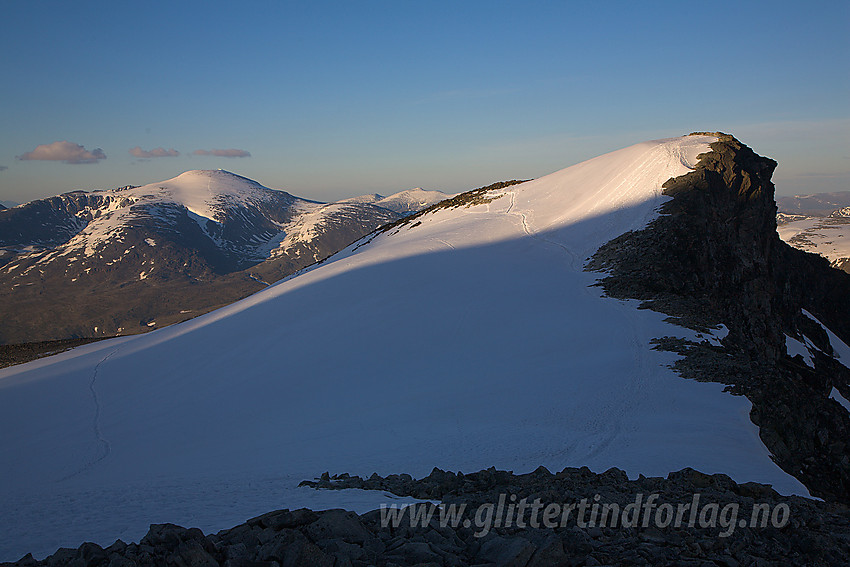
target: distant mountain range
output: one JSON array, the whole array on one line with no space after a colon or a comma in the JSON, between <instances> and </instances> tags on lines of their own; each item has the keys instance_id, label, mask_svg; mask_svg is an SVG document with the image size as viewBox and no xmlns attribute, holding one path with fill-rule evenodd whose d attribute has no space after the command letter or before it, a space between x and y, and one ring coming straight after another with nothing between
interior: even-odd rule
<instances>
[{"instance_id":1,"label":"distant mountain range","mask_svg":"<svg viewBox=\"0 0 850 567\"><path fill-rule=\"evenodd\" d=\"M850 191L838 192L776 198L778 210L777 221L777 229L782 239L798 249L819 254L830 260L833 266L850 273Z\"/></svg>"},{"instance_id":2,"label":"distant mountain range","mask_svg":"<svg viewBox=\"0 0 850 567\"><path fill-rule=\"evenodd\" d=\"M142 186L90 192L76 191L32 202L0 212L0 343L18 343L45 340L132 334L184 320L235 301L328 256L380 226L449 196L438 191L408 190L388 197L370 195L328 204L303 199L223 170L194 170L162 182Z\"/></svg>"}]
</instances>

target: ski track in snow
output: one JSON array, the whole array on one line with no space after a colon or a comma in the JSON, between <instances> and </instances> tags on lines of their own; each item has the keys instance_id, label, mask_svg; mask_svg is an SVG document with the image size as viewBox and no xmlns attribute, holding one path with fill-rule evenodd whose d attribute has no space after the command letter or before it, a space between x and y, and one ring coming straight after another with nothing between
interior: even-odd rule
<instances>
[{"instance_id":1,"label":"ski track in snow","mask_svg":"<svg viewBox=\"0 0 850 567\"><path fill-rule=\"evenodd\" d=\"M616 305L616 312L627 320L627 327L630 331L630 341L633 347L634 359L633 376L628 389L618 396L613 393L611 402L593 423L594 428L598 428L605 438L590 447L578 460L586 460L601 454L617 439L621 436L623 420L629 408L635 407L646 382L649 370L645 352L646 346L641 339L640 326L633 307L625 304ZM516 190L508 191L511 199L505 214L518 216L525 234L535 240L549 246L555 246L567 255L570 267L575 271L583 271L583 265L578 254L563 243L543 237L529 226L527 213L520 210L514 211L516 203ZM593 294L587 286L582 289L590 301L598 300L599 296ZM576 450L575 443L571 443L566 449L565 454L573 457ZM611 424L607 428L604 424Z\"/></svg>"},{"instance_id":2,"label":"ski track in snow","mask_svg":"<svg viewBox=\"0 0 850 567\"><path fill-rule=\"evenodd\" d=\"M120 349L120 347L108 354L95 365L89 385L88 385L95 408L95 411L92 423L92 428L96 442L97 448L95 457L78 470L60 479L59 482L65 481L75 477L92 468L111 454L111 443L103 436L100 424L101 407L95 386L100 367L111 357L117 353Z\"/></svg>"}]
</instances>

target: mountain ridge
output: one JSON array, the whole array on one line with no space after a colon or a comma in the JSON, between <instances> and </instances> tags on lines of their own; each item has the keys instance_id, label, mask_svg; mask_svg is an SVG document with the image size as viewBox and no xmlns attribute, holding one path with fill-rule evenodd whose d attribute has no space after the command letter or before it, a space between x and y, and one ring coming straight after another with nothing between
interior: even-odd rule
<instances>
[{"instance_id":1,"label":"mountain ridge","mask_svg":"<svg viewBox=\"0 0 850 567\"><path fill-rule=\"evenodd\" d=\"M401 214L372 203L347 202L327 204L300 198L224 170L190 170L166 181L90 192L74 191L0 212L0 342L4 344L75 338L93 338L136 333L180 321L240 299L329 255L381 225L400 218Z\"/></svg>"},{"instance_id":2,"label":"mountain ridge","mask_svg":"<svg viewBox=\"0 0 850 567\"><path fill-rule=\"evenodd\" d=\"M845 349L850 337L846 314L850 312L850 276L830 267L823 258L794 249L781 241L776 231L776 207L771 176L777 162L760 156L731 136L721 134L694 172L665 183L665 193L673 198L661 207L661 216L642 230L624 234L597 250L589 269L608 272L600 283L610 297L640 299L643 307L666 314L682 325L704 333L722 323L729 331L719 342L658 337L655 347L685 355L675 366L684 377L724 383L753 402L752 420L760 426L760 436L784 470L803 480L816 496L850 503L850 472L843 440L850 432L850 416L832 394L834 387L844 396L850 393L850 350ZM802 341L814 362L807 363L787 345ZM836 333L828 338L825 328Z\"/></svg>"},{"instance_id":3,"label":"mountain ridge","mask_svg":"<svg viewBox=\"0 0 850 567\"><path fill-rule=\"evenodd\" d=\"M234 525L225 518L264 512L271 496L291 507L304 506L308 496L295 485L322 470L344 470L356 475L404 473L420 476L432 469L477 470L492 466L513 470L586 465L596 471L616 466L631 476L667 474L685 467L726 473L737 482L768 482L780 493L809 495L809 488L776 465L749 415L758 405L716 383L685 380L672 369L683 357L671 348L652 350L665 337L709 347L749 336L774 341L774 322L760 319L739 326L733 318L724 330L675 326L663 314L600 294L598 273L585 271L586 259L603 244L665 217L659 206L679 207L692 191L672 198L661 185L694 171L726 192L704 196L719 199L720 211L739 209L754 225L719 222L708 251L737 235L743 264L730 264L729 278L761 269L759 240L745 237L762 227L763 208L746 209L770 172L762 166L745 176L703 171L697 158L709 154L717 136L695 136L637 144L538 179L483 191L366 237L327 260L223 309L146 335L105 341L0 372L0 449L23 457L8 464L0 497L14 499L16 515L0 519L2 529L17 536L23 549L47 546L25 534L39 532L31 508L50 510L50 517L72 517L83 508L104 510L85 537L138 539L145 533L147 515L115 508L113 499L143 489L149 511L209 531ZM15 433L36 405L44 417L43 428L64 431L62 440ZM802 476L813 488L840 498L839 484L819 484L832 465L831 457ZM803 438L801 446L774 453L780 462L804 454L812 438ZM761 306L764 277L740 282ZM827 349L813 324L792 334ZM93 431L91 417L93 375L97 397L97 436ZM766 342L768 355L786 359L785 347ZM74 499L48 499L44 485ZM702 273L677 270L685 284ZM251 508L257 493L265 495L264 509ZM110 452L105 457L101 438L109 441ZM73 472L73 481L52 482ZM72 538L71 527L55 537ZM803 313L791 320L806 325Z\"/></svg>"}]
</instances>

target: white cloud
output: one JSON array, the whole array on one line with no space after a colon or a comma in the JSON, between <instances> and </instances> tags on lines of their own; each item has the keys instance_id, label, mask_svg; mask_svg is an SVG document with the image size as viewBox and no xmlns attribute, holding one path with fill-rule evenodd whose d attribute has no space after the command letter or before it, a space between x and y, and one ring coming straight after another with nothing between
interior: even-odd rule
<instances>
[{"instance_id":1,"label":"white cloud","mask_svg":"<svg viewBox=\"0 0 850 567\"><path fill-rule=\"evenodd\" d=\"M178 157L181 153L173 148L168 150L161 147L155 148L149 151L143 150L139 145L129 150L129 153L135 157L140 158L174 157Z\"/></svg>"},{"instance_id":2,"label":"white cloud","mask_svg":"<svg viewBox=\"0 0 850 567\"><path fill-rule=\"evenodd\" d=\"M69 164L97 163L97 161L107 157L101 148L97 148L90 151L85 149L82 145L77 144L66 141L59 141L49 144L39 145L33 150L16 157L20 160L31 160L62 161Z\"/></svg>"}]
</instances>

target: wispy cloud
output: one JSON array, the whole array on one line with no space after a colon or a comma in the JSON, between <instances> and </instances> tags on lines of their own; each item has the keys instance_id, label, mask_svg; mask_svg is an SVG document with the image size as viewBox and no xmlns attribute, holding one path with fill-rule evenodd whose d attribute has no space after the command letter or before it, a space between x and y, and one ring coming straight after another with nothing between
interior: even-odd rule
<instances>
[{"instance_id":1,"label":"wispy cloud","mask_svg":"<svg viewBox=\"0 0 850 567\"><path fill-rule=\"evenodd\" d=\"M135 157L140 158L176 157L180 156L180 152L172 148L172 149L167 150L161 147L155 148L149 151L143 150L139 145L129 150L129 153Z\"/></svg>"},{"instance_id":2,"label":"wispy cloud","mask_svg":"<svg viewBox=\"0 0 850 567\"><path fill-rule=\"evenodd\" d=\"M33 150L16 157L20 160L29 160L62 161L69 164L82 164L97 163L97 161L107 157L101 148L96 148L90 151L85 149L82 145L77 144L66 141L59 141L49 144L44 144L38 146Z\"/></svg>"},{"instance_id":3,"label":"wispy cloud","mask_svg":"<svg viewBox=\"0 0 850 567\"><path fill-rule=\"evenodd\" d=\"M194 151L192 155L203 156L230 157L242 158L251 156L251 154L247 151L239 149L221 149L203 150L199 149Z\"/></svg>"},{"instance_id":4,"label":"wispy cloud","mask_svg":"<svg viewBox=\"0 0 850 567\"><path fill-rule=\"evenodd\" d=\"M8 169L8 167L6 166L0 165L0 171L4 171Z\"/></svg>"}]
</instances>

